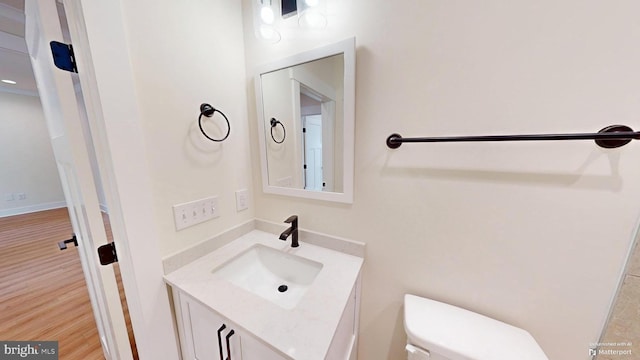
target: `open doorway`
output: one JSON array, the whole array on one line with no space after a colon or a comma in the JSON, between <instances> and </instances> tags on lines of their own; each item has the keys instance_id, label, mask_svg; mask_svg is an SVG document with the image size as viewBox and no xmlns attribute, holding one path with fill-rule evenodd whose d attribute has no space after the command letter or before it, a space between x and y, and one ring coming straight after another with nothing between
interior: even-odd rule
<instances>
[{"instance_id":1,"label":"open doorway","mask_svg":"<svg viewBox=\"0 0 640 360\"><path fill-rule=\"evenodd\" d=\"M0 214L0 318L0 340L58 340L61 358L82 359L103 358L103 338L98 331L79 251L69 242L64 250L60 250L58 242L71 238L73 232L68 210L64 206L64 196L55 203L35 204L17 209L5 209ZM25 43L24 1L20 0L0 0L0 62L4 78L10 76L11 69L18 69L14 90L10 88L1 89L11 92L14 100L18 97L38 98ZM91 162L91 168L100 200L100 207L104 211L100 218L109 242L113 241L111 234L106 202L102 193L94 152L88 151ZM124 311L126 325L135 359L137 353L118 266L114 264L114 271L116 275L121 306ZM42 115L42 107L38 104L31 111L40 112L40 121L35 121L29 116L17 117L27 125L27 130L33 131L36 126L46 127ZM4 194L18 194L17 200L24 198L33 199L39 185L32 186L33 192L23 192L3 187L8 184L3 181L0 185L0 192ZM16 158L25 165L25 169L37 170L39 163L31 163L29 159L20 159L21 152L11 148L2 148L3 153ZM44 176L45 182L55 183L57 174ZM27 183L41 175L35 173L25 177ZM46 142L52 152L49 138L32 141ZM76 89L76 97L82 98L79 85ZM23 143L29 140L29 132L22 137ZM26 80L25 68L29 71L30 81ZM3 142L2 146L12 146L12 142ZM19 87L30 83L31 89ZM18 175L15 173L4 173L9 177ZM52 156L52 169L57 169ZM58 14L64 14L61 10L58 2ZM22 153L33 152L34 147Z\"/></svg>"},{"instance_id":2,"label":"open doorway","mask_svg":"<svg viewBox=\"0 0 640 360\"><path fill-rule=\"evenodd\" d=\"M57 245L59 240L68 238L73 231L66 207L0 218L0 340L29 341L37 340L58 341L60 357L66 359L103 359L103 351L77 249L71 244L67 244L67 249L61 251ZM134 359L138 358L129 315L117 265L115 269ZM110 235L108 215L104 214L105 224Z\"/></svg>"},{"instance_id":3,"label":"open doorway","mask_svg":"<svg viewBox=\"0 0 640 360\"><path fill-rule=\"evenodd\" d=\"M316 191L334 191L334 150L335 100L315 90L310 86L294 80L295 87L299 88L299 102L300 106L299 113L302 127L303 171L304 189Z\"/></svg>"}]
</instances>

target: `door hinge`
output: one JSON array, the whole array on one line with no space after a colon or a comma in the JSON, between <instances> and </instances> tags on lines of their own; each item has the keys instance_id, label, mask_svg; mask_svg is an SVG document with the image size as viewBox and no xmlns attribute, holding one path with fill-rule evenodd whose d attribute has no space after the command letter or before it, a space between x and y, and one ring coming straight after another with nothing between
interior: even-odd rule
<instances>
[{"instance_id":1,"label":"door hinge","mask_svg":"<svg viewBox=\"0 0 640 360\"><path fill-rule=\"evenodd\" d=\"M303 133L306 133L306 128L303 128Z\"/></svg>"},{"instance_id":2,"label":"door hinge","mask_svg":"<svg viewBox=\"0 0 640 360\"><path fill-rule=\"evenodd\" d=\"M50 45L55 66L60 69L71 72L78 73L77 65L76 60L74 55L73 46L70 44L66 44L55 41L51 41Z\"/></svg>"},{"instance_id":3,"label":"door hinge","mask_svg":"<svg viewBox=\"0 0 640 360\"><path fill-rule=\"evenodd\" d=\"M307 170L305 169L307 169L307 165L305 163L303 166L303 169Z\"/></svg>"},{"instance_id":4,"label":"door hinge","mask_svg":"<svg viewBox=\"0 0 640 360\"><path fill-rule=\"evenodd\" d=\"M116 243L112 242L105 245L98 247L98 254L101 265L106 265L111 264L118 261L115 244Z\"/></svg>"}]
</instances>

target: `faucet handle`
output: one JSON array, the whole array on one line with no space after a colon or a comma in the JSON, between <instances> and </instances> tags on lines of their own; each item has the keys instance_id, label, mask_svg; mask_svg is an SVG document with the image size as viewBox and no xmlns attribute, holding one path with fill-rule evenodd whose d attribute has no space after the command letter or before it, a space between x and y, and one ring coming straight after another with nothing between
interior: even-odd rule
<instances>
[{"instance_id":1,"label":"faucet handle","mask_svg":"<svg viewBox=\"0 0 640 360\"><path fill-rule=\"evenodd\" d=\"M297 215L292 215L283 222L288 223L293 223L291 222L297 223L298 217Z\"/></svg>"}]
</instances>

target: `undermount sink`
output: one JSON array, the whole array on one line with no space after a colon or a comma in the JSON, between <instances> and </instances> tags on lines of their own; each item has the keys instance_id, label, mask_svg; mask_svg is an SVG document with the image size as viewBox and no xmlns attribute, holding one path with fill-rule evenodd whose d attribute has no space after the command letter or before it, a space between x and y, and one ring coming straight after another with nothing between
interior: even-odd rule
<instances>
[{"instance_id":1,"label":"undermount sink","mask_svg":"<svg viewBox=\"0 0 640 360\"><path fill-rule=\"evenodd\" d=\"M213 276L218 276L235 285L272 302L286 309L293 309L311 285L323 266L321 263L283 252L267 246L256 244L221 266L212 270Z\"/></svg>"}]
</instances>

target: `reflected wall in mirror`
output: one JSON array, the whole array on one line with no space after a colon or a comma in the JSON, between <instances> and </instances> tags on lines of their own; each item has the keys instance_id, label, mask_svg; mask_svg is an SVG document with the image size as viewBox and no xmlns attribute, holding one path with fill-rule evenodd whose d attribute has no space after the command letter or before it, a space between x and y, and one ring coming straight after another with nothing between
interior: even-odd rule
<instances>
[{"instance_id":1,"label":"reflected wall in mirror","mask_svg":"<svg viewBox=\"0 0 640 360\"><path fill-rule=\"evenodd\" d=\"M353 147L355 76L355 38L293 56L261 67L255 76L263 185L263 191L270 193L351 203L353 190Z\"/></svg>"}]
</instances>

